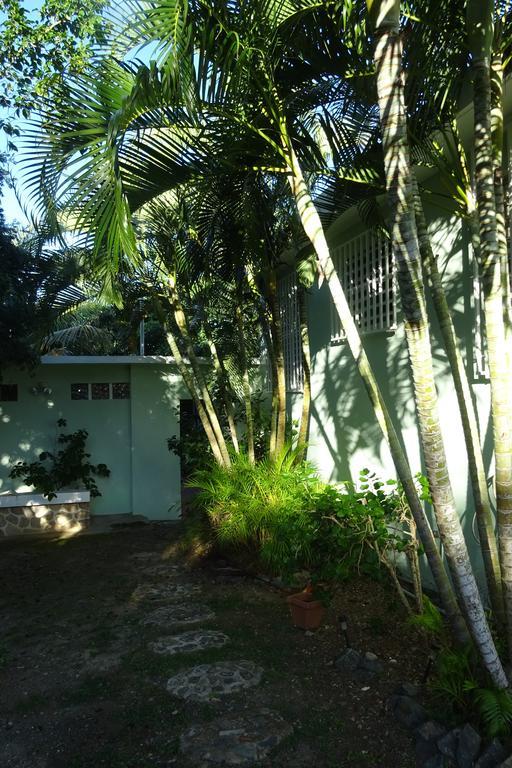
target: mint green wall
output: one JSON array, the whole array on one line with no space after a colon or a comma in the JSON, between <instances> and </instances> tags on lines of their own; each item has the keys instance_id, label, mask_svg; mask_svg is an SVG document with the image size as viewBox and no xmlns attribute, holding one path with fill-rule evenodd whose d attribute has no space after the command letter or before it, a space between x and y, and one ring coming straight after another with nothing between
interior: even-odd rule
<instances>
[{"instance_id":1,"label":"mint green wall","mask_svg":"<svg viewBox=\"0 0 512 768\"><path fill-rule=\"evenodd\" d=\"M131 473L132 481L132 501L134 513L144 515L151 519L173 519L179 516L181 509L180 465L178 459L167 450L167 438L180 433L176 410L179 405L179 396L183 396L181 379L175 374L163 367L140 365L132 367L132 423L133 445Z\"/></svg>"},{"instance_id":2,"label":"mint green wall","mask_svg":"<svg viewBox=\"0 0 512 768\"><path fill-rule=\"evenodd\" d=\"M3 383L18 383L19 401L14 403L0 403L1 434L0 451L0 493L24 489L20 481L9 479L8 472L13 463L21 459L32 460L44 449L53 450L57 431L56 423L59 418L67 419L67 431L85 428L89 431L88 448L93 463L105 462L112 472L108 479L98 478L98 484L102 496L92 501L92 511L94 515L117 514L140 514L152 519L174 519L180 514L180 475L179 460L167 450L166 438L179 433L175 410L181 393L180 380L168 365L145 364L71 363L69 358L64 362L58 360L40 366L31 374L13 370L3 373ZM126 400L100 400L72 401L70 395L70 385L74 382L131 382L131 398ZM52 390L50 395L32 394L29 390L41 381Z\"/></svg>"},{"instance_id":3,"label":"mint green wall","mask_svg":"<svg viewBox=\"0 0 512 768\"><path fill-rule=\"evenodd\" d=\"M381 473L387 478L395 475L394 468L354 362L345 344L331 345L330 340L330 298L327 286L311 290L309 300L309 318L312 354L312 414L309 456L326 480L337 481L356 479L361 469L367 467ZM459 220L439 208L427 207L430 232L450 304L453 309L453 318L474 390L489 476L493 474L489 428L489 388L487 383L475 381L473 374L474 311L473 292L473 266L464 229ZM377 333L364 335L364 345L373 366L409 458L413 472L424 471L417 432L413 393L403 327L399 319L396 333ZM467 541L478 571L482 567L474 532L474 514L463 435L455 392L442 346L437 323L430 310L433 351L441 419L451 480ZM363 228L352 211L328 234L332 246L356 236ZM300 412L300 396L293 396L293 410L296 417Z\"/></svg>"}]
</instances>

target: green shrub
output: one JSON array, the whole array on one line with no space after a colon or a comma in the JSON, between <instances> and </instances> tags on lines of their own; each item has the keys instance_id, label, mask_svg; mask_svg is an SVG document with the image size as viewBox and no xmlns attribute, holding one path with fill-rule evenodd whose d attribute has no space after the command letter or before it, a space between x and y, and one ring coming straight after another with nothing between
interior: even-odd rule
<instances>
[{"instance_id":1,"label":"green shrub","mask_svg":"<svg viewBox=\"0 0 512 768\"><path fill-rule=\"evenodd\" d=\"M55 452L45 451L41 453L36 461L29 463L20 461L14 465L9 474L10 478L22 478L26 484L34 486L35 490L51 500L60 489L70 487L82 487L90 491L91 497L97 497L101 495L94 476L105 477L110 476L110 471L106 465L102 463L94 465L89 461L91 455L86 452L87 431L82 429L69 434L60 433L55 440L59 449ZM63 419L58 419L57 427L65 427L67 422Z\"/></svg>"},{"instance_id":2,"label":"green shrub","mask_svg":"<svg viewBox=\"0 0 512 768\"><path fill-rule=\"evenodd\" d=\"M339 488L322 482L310 463L297 461L297 452L288 447L275 459L266 458L252 465L245 454L234 456L230 470L214 465L207 470L196 472L189 482L200 489L196 502L207 514L220 547L245 547L254 551L268 570L286 577L301 569L310 570L316 579L326 581L345 579L356 571L378 575L381 563L410 544L399 519L402 507L396 484L387 486L365 469L361 474L359 490L350 482Z\"/></svg>"}]
</instances>

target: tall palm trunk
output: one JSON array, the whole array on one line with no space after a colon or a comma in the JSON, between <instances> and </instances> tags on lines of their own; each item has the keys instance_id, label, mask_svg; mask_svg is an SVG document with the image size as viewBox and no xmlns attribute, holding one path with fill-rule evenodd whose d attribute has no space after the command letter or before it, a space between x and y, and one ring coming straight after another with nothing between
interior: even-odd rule
<instances>
[{"instance_id":1,"label":"tall palm trunk","mask_svg":"<svg viewBox=\"0 0 512 768\"><path fill-rule=\"evenodd\" d=\"M491 61L491 134L493 153L494 175L494 186L496 209L496 225L501 271L501 276L504 310L505 335L507 344L508 366L509 376L512 376L512 311L509 254L510 254L509 231L510 223L507 209L508 203L506 192L503 157L504 141L504 128L503 95L504 72L502 42L502 25L501 20L497 20L495 26L493 49ZM512 401L510 405L512 418Z\"/></svg>"},{"instance_id":2,"label":"tall palm trunk","mask_svg":"<svg viewBox=\"0 0 512 768\"><path fill-rule=\"evenodd\" d=\"M509 402L510 396L510 381L504 317L502 270L498 238L491 129L491 96L490 57L493 34L493 22L494 4L491 0L469 0L467 10L469 41L473 65L474 139L476 192L480 237L480 273L483 283L485 326L491 395L491 407L495 454L496 497L498 518L499 547L507 617L509 654L512 654L512 433Z\"/></svg>"},{"instance_id":3,"label":"tall palm trunk","mask_svg":"<svg viewBox=\"0 0 512 768\"><path fill-rule=\"evenodd\" d=\"M270 310L272 339L275 357L276 389L275 438L272 455L277 455L282 452L286 437L286 381L284 351L281 313L276 274L275 270L270 270L267 289Z\"/></svg>"},{"instance_id":4,"label":"tall palm trunk","mask_svg":"<svg viewBox=\"0 0 512 768\"><path fill-rule=\"evenodd\" d=\"M229 382L229 378L222 359L219 354L208 322L204 321L204 329L207 341L213 360L220 392L223 402L233 447L236 453L239 453L239 445L236 427L234 410L231 389Z\"/></svg>"},{"instance_id":5,"label":"tall palm trunk","mask_svg":"<svg viewBox=\"0 0 512 768\"><path fill-rule=\"evenodd\" d=\"M448 473L444 442L440 424L418 241L414 216L413 195L408 145L402 65L402 45L399 26L400 12L400 1L368 0L375 15L375 61L386 183L392 218L392 236L406 337L412 373L417 417L426 470L438 526L452 576L475 644L479 651L483 664L497 687L506 689L508 682L488 625L460 522Z\"/></svg>"},{"instance_id":6,"label":"tall palm trunk","mask_svg":"<svg viewBox=\"0 0 512 768\"><path fill-rule=\"evenodd\" d=\"M250 380L248 366L245 326L243 314L243 293L239 284L237 306L235 310L237 328L238 332L239 352L244 403L246 419L246 428L247 450L249 461L254 464L255 460L254 429Z\"/></svg>"},{"instance_id":7,"label":"tall palm trunk","mask_svg":"<svg viewBox=\"0 0 512 768\"><path fill-rule=\"evenodd\" d=\"M273 344L268 318L262 306L258 304L258 316L267 353L270 366L271 384L271 402L270 423L269 446L269 456L275 455L275 449L277 429L277 369Z\"/></svg>"},{"instance_id":8,"label":"tall palm trunk","mask_svg":"<svg viewBox=\"0 0 512 768\"><path fill-rule=\"evenodd\" d=\"M467 630L427 518L419 498L408 460L404 451L365 351L342 286L334 266L320 218L284 124L281 123L281 137L284 153L287 158L289 182L303 228L313 246L318 262L318 267L327 284L344 332L346 340L372 404L378 422L389 448L408 503L417 526L419 535L429 563L449 625L457 642L464 643L468 638Z\"/></svg>"},{"instance_id":9,"label":"tall palm trunk","mask_svg":"<svg viewBox=\"0 0 512 768\"><path fill-rule=\"evenodd\" d=\"M309 438L310 422L311 394L311 361L309 337L306 290L299 280L297 286L297 297L301 345L301 350L303 373L303 387L302 410L297 441L297 448L300 453L302 458L305 458Z\"/></svg>"},{"instance_id":10,"label":"tall palm trunk","mask_svg":"<svg viewBox=\"0 0 512 768\"><path fill-rule=\"evenodd\" d=\"M225 466L230 467L231 463L223 432L204 377L201 365L195 353L187 322L185 313L181 304L173 278L169 278L168 283L168 288L170 301L174 316L175 323L182 338L187 355L193 371L198 388L200 393L221 453Z\"/></svg>"},{"instance_id":11,"label":"tall palm trunk","mask_svg":"<svg viewBox=\"0 0 512 768\"><path fill-rule=\"evenodd\" d=\"M173 333L166 327L166 337L170 350L178 369L195 405L202 425L206 435L214 457L217 463L221 466L226 466L209 418L200 396L195 385L193 377L182 356L176 339Z\"/></svg>"},{"instance_id":12,"label":"tall palm trunk","mask_svg":"<svg viewBox=\"0 0 512 768\"><path fill-rule=\"evenodd\" d=\"M465 439L468 456L468 464L481 547L491 605L498 622L504 624L504 606L498 548L495 532L495 524L490 502L477 418L471 390L461 353L458 345L450 309L448 305L427 228L421 199L415 178L412 178L416 221L420 251L423 265L431 286L431 293L455 387Z\"/></svg>"}]
</instances>

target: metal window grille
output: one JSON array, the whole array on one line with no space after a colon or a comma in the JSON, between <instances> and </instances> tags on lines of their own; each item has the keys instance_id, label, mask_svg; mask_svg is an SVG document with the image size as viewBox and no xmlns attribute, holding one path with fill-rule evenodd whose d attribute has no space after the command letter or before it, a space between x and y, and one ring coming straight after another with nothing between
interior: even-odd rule
<instances>
[{"instance_id":1,"label":"metal window grille","mask_svg":"<svg viewBox=\"0 0 512 768\"><path fill-rule=\"evenodd\" d=\"M368 231L334 248L332 252L335 267L346 294L347 300L357 325L363 333L395 330L397 325L396 310L396 291L394 273L394 262L390 240L380 233ZM340 343L345 339L339 318L333 304L331 302L331 343Z\"/></svg>"},{"instance_id":2,"label":"metal window grille","mask_svg":"<svg viewBox=\"0 0 512 768\"><path fill-rule=\"evenodd\" d=\"M127 382L116 382L112 383L96 382L91 383L71 383L71 400L104 400L111 399L115 400L124 399L130 399L130 384Z\"/></svg>"},{"instance_id":3,"label":"metal window grille","mask_svg":"<svg viewBox=\"0 0 512 768\"><path fill-rule=\"evenodd\" d=\"M283 341L283 348L285 363L286 389L291 392L300 392L303 388L303 375L302 354L296 278L295 274L292 273L280 279L278 289Z\"/></svg>"}]
</instances>

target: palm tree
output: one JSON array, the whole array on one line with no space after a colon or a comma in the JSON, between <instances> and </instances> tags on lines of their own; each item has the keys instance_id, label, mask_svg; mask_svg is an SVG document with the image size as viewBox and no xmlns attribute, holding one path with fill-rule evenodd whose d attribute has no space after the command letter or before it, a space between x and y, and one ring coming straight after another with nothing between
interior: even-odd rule
<instances>
[{"instance_id":1,"label":"palm tree","mask_svg":"<svg viewBox=\"0 0 512 768\"><path fill-rule=\"evenodd\" d=\"M344 130L339 136L359 137L356 151L346 137L345 165L353 168L361 153L360 142L374 134L372 127L373 106L352 100L349 85L339 79L340 61L349 66L347 49L323 59L319 45L312 48L313 71L302 55L282 57L283 40L290 39L290 29L296 20L299 37L304 37L304 11L324 4L303 2L265 2L250 7L201 2L180 15L180 25L171 24L166 8L157 4L145 16L140 38L162 38L159 66L138 68L104 61L91 79L81 78L72 94L82 107L79 112L68 102L58 120L53 114L49 142L41 145L45 153L44 174L54 188L64 168L77 172L63 190L76 207L78 224L95 232L97 254L107 241L109 257L103 264L105 278L117 270L121 252L138 258L129 213L149 198L201 171L204 164L222 158L227 165L262 169L286 175L302 226L316 253L319 271L327 282L350 349L390 449L414 517L449 620L459 640L466 636L464 624L416 489L408 461L375 378L331 258L323 226L303 170L303 161L317 170L322 160L310 131L320 107L325 114L335 107L332 123L344 121ZM367 114L369 130L361 131L361 119ZM330 23L328 15L322 17L322 34ZM39 184L41 165L33 177Z\"/></svg>"},{"instance_id":2,"label":"palm tree","mask_svg":"<svg viewBox=\"0 0 512 768\"><path fill-rule=\"evenodd\" d=\"M413 377L416 408L423 452L437 521L452 575L458 591L472 636L495 686L506 689L508 682L488 625L461 526L448 473L444 442L439 417L418 237L416 228L412 179L408 142L402 63L402 50L400 26L400 1L366 0L374 27L375 47L375 62L387 191L391 209L393 250L395 254L408 349Z\"/></svg>"},{"instance_id":3,"label":"palm tree","mask_svg":"<svg viewBox=\"0 0 512 768\"><path fill-rule=\"evenodd\" d=\"M499 228L497 209L491 118L491 61L494 32L495 3L491 0L468 0L467 11L468 42L472 57L474 118L475 178L480 246L480 272L483 284L485 328L491 391L491 406L495 455L495 475L501 569L504 587L508 629L509 654L512 652L512 422L510 404L511 376L504 317L503 264L507 259L501 259L498 234Z\"/></svg>"}]
</instances>

